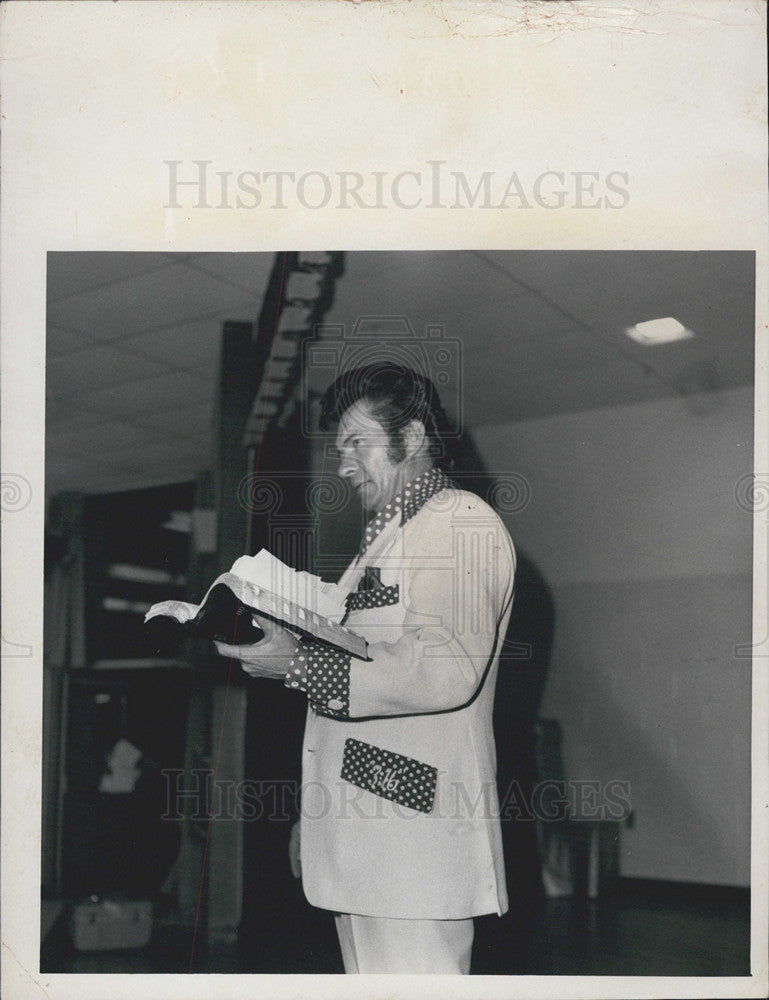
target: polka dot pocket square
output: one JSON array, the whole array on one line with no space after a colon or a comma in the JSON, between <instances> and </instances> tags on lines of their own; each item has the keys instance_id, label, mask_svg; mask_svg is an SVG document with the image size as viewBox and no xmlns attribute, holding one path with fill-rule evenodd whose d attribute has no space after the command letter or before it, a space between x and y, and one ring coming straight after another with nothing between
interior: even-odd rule
<instances>
[{"instance_id":1,"label":"polka dot pocket square","mask_svg":"<svg viewBox=\"0 0 769 1000\"><path fill-rule=\"evenodd\" d=\"M347 611L351 612L366 609L396 605L399 601L399 585L395 584L391 586L382 586L372 589L356 591L348 594L346 601Z\"/></svg>"},{"instance_id":2,"label":"polka dot pocket square","mask_svg":"<svg viewBox=\"0 0 769 1000\"><path fill-rule=\"evenodd\" d=\"M423 812L429 812L433 809L437 778L437 768L419 761L366 743L352 738L347 738L345 742L341 774L341 778L373 793L407 807Z\"/></svg>"}]
</instances>

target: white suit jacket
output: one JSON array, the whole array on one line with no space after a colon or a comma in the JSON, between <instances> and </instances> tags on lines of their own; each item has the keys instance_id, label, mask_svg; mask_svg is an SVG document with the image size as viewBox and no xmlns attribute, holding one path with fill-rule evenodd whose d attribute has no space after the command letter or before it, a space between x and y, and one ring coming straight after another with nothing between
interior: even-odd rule
<instances>
[{"instance_id":1,"label":"white suit jacket","mask_svg":"<svg viewBox=\"0 0 769 1000\"><path fill-rule=\"evenodd\" d=\"M397 918L451 919L507 910L507 900L495 778L496 758L492 727L492 711L498 661L512 605L515 555L511 539L496 513L479 496L454 488L437 468L414 481L368 524L363 554L350 566L340 582L352 591L345 624L368 639L370 662L309 642L302 643L288 672L286 685L305 690L310 701L304 740L301 805L302 878L306 896L312 905L336 911Z\"/></svg>"}]
</instances>

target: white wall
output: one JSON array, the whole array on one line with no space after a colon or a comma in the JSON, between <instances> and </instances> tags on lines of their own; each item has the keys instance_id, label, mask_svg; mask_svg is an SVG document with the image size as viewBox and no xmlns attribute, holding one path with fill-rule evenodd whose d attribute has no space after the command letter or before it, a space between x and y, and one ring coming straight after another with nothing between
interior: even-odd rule
<instances>
[{"instance_id":1,"label":"white wall","mask_svg":"<svg viewBox=\"0 0 769 1000\"><path fill-rule=\"evenodd\" d=\"M741 387L697 397L600 410L473 430L476 443L489 471L522 473L531 485L531 501L525 509L508 517L508 526L519 548L533 559L551 587L556 607L556 631L542 714L561 721L567 777L591 780L628 780L635 824L622 830L621 871L628 876L739 885L749 885L750 662L734 656L734 645L751 641L752 519L735 501L735 484L752 469L753 390Z\"/></svg>"}]
</instances>

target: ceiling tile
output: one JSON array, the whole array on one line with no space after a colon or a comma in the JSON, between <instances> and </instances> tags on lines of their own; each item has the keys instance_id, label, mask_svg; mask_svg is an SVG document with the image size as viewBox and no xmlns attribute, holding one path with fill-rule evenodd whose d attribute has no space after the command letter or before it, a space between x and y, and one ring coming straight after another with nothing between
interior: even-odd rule
<instances>
[{"instance_id":1,"label":"ceiling tile","mask_svg":"<svg viewBox=\"0 0 769 1000\"><path fill-rule=\"evenodd\" d=\"M105 421L96 414L89 414L90 423L86 424L81 422L66 424L54 429L47 435L46 448L49 453L60 451L72 454L87 454L98 460L99 456L110 456L121 449L132 449L143 448L153 443L155 436L149 428L122 423Z\"/></svg>"},{"instance_id":2,"label":"ceiling tile","mask_svg":"<svg viewBox=\"0 0 769 1000\"><path fill-rule=\"evenodd\" d=\"M262 288L255 285L252 293L180 264L172 265L50 304L48 314L49 322L80 331L97 340L110 341L153 329L179 324L186 320L217 316L229 319L257 318Z\"/></svg>"},{"instance_id":3,"label":"ceiling tile","mask_svg":"<svg viewBox=\"0 0 769 1000\"><path fill-rule=\"evenodd\" d=\"M348 255L344 274L338 283L333 304L324 322L344 324L347 340L353 339L353 328L360 315L392 316L401 314L409 320L417 344L425 343L428 325L440 327L444 338L461 344L465 351L490 343L503 350L510 339L542 336L543 330L561 332L574 328L571 321L542 301L539 295L507 280L473 252L437 253L366 252Z\"/></svg>"},{"instance_id":4,"label":"ceiling tile","mask_svg":"<svg viewBox=\"0 0 769 1000\"><path fill-rule=\"evenodd\" d=\"M133 448L117 449L104 459L105 468L125 470L173 470L188 469L192 472L205 468L210 464L210 452L207 442L183 442L167 440L153 442L139 449Z\"/></svg>"},{"instance_id":5,"label":"ceiling tile","mask_svg":"<svg viewBox=\"0 0 769 1000\"><path fill-rule=\"evenodd\" d=\"M139 413L145 414L189 406L192 399L206 405L212 400L214 393L213 377L209 382L194 372L178 372L91 393L82 402L83 407L123 420L131 420Z\"/></svg>"},{"instance_id":6,"label":"ceiling tile","mask_svg":"<svg viewBox=\"0 0 769 1000\"><path fill-rule=\"evenodd\" d=\"M585 409L584 402L586 394L605 400L605 407L662 398L671 394L661 382L644 380L643 373L639 370L628 383L611 381L599 368L580 370L577 380L571 373L564 372L547 378L547 388L544 392L541 374L518 372L514 379L514 388L506 394L485 394L479 391L479 382L473 381L463 399L466 428L472 429L484 426L513 423L560 413L578 412Z\"/></svg>"},{"instance_id":7,"label":"ceiling tile","mask_svg":"<svg viewBox=\"0 0 769 1000\"><path fill-rule=\"evenodd\" d=\"M51 302L111 283L120 282L137 275L169 266L173 262L164 253L120 252L68 252L56 251L47 253L47 299Z\"/></svg>"},{"instance_id":8,"label":"ceiling tile","mask_svg":"<svg viewBox=\"0 0 769 1000\"><path fill-rule=\"evenodd\" d=\"M154 414L137 414L136 419L144 427L173 436L182 438L187 437L195 438L213 434L213 406L211 402Z\"/></svg>"},{"instance_id":9,"label":"ceiling tile","mask_svg":"<svg viewBox=\"0 0 769 1000\"><path fill-rule=\"evenodd\" d=\"M64 490L75 489L87 492L87 483L90 477L94 474L95 466L92 458L83 456L79 457L54 453L46 456L44 476L45 474L46 493L50 494Z\"/></svg>"},{"instance_id":10,"label":"ceiling tile","mask_svg":"<svg viewBox=\"0 0 769 1000\"><path fill-rule=\"evenodd\" d=\"M261 297L265 292L276 257L275 253L225 253L196 254L192 259L185 262L192 270L202 270L209 274L239 286L250 292L256 291Z\"/></svg>"},{"instance_id":11,"label":"ceiling tile","mask_svg":"<svg viewBox=\"0 0 769 1000\"><path fill-rule=\"evenodd\" d=\"M176 368L196 367L213 363L218 359L221 350L222 330L222 321L215 318L181 324L138 335L121 342L127 350L134 351L162 361Z\"/></svg>"},{"instance_id":12,"label":"ceiling tile","mask_svg":"<svg viewBox=\"0 0 769 1000\"><path fill-rule=\"evenodd\" d=\"M499 269L502 281L520 282L594 329L618 335L625 342L624 327L640 321L672 314L688 324L691 316L700 316L691 324L696 333L699 327L708 340L714 331L713 309L728 322L752 307L752 276L751 255L741 252L654 252L632 251L560 252L521 252L481 251L476 255Z\"/></svg>"},{"instance_id":13,"label":"ceiling tile","mask_svg":"<svg viewBox=\"0 0 769 1000\"><path fill-rule=\"evenodd\" d=\"M398 252L349 252L326 322L344 324L348 335L361 316L406 316L414 329L413 351L421 351L429 375L437 372L436 344L426 345L426 326L437 325L462 362L440 391L449 410L461 399L469 428L628 403L721 386L750 384L754 362L753 257L744 253L544 252L528 251ZM274 254L68 254L49 255L50 288L48 390L58 394L47 402L50 483L100 492L187 479L208 464L223 319L255 321L274 259ZM623 334L624 325L659 313L674 315L697 333L695 339L659 348L636 346ZM318 364L311 374L312 387L324 388L337 372L332 364Z\"/></svg>"},{"instance_id":14,"label":"ceiling tile","mask_svg":"<svg viewBox=\"0 0 769 1000\"><path fill-rule=\"evenodd\" d=\"M46 398L45 409L45 422L51 426L56 426L68 418L70 418L78 412L77 401L60 398Z\"/></svg>"},{"instance_id":15,"label":"ceiling tile","mask_svg":"<svg viewBox=\"0 0 769 1000\"><path fill-rule=\"evenodd\" d=\"M46 351L48 358L60 356L89 348L95 342L81 333L52 326L47 326Z\"/></svg>"},{"instance_id":16,"label":"ceiling tile","mask_svg":"<svg viewBox=\"0 0 769 1000\"><path fill-rule=\"evenodd\" d=\"M73 395L81 396L92 391L161 375L168 370L165 365L132 355L108 345L98 345L88 350L78 351L69 355L51 359L46 366L46 388L50 396Z\"/></svg>"},{"instance_id":17,"label":"ceiling tile","mask_svg":"<svg viewBox=\"0 0 769 1000\"><path fill-rule=\"evenodd\" d=\"M173 440L157 440L151 441L142 448L142 458L149 463L170 459L175 461L199 454L199 450L193 442ZM109 459L110 464L121 465L125 463L132 464L135 457L137 457L136 449L132 447L115 448Z\"/></svg>"},{"instance_id":18,"label":"ceiling tile","mask_svg":"<svg viewBox=\"0 0 769 1000\"><path fill-rule=\"evenodd\" d=\"M76 410L73 405L69 412L56 417L52 416L46 432L46 439L54 435L63 434L71 435L76 432L87 432L95 423L104 420L100 414L84 410L78 406ZM57 399L46 401L46 416L61 401Z\"/></svg>"}]
</instances>

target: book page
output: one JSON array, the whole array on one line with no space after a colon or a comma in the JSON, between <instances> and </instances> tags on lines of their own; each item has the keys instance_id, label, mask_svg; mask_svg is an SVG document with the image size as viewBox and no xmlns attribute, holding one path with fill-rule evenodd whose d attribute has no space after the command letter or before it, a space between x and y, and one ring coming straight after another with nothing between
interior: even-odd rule
<instances>
[{"instance_id":1,"label":"book page","mask_svg":"<svg viewBox=\"0 0 769 1000\"><path fill-rule=\"evenodd\" d=\"M313 613L340 623L345 613L345 600L347 593L343 588L331 583L322 581L319 577L304 571L297 571L282 562L263 548L255 556L242 556L233 563L230 573L243 579Z\"/></svg>"}]
</instances>

